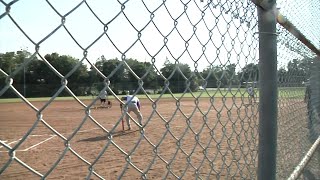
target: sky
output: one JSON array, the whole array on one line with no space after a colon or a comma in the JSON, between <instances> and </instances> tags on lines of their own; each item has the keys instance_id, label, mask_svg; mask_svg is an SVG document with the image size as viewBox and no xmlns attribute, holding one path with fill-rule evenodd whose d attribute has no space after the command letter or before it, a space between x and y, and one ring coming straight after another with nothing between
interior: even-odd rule
<instances>
[{"instance_id":1,"label":"sky","mask_svg":"<svg viewBox=\"0 0 320 180\"><path fill-rule=\"evenodd\" d=\"M182 1L178 0L165 1L161 0L144 1L138 0L129 0L122 6L120 5L126 1L107 0L89 0L75 8L82 1L78 0L56 0L52 1L36 0L21 0L11 5L10 16L28 36L30 40L18 29L9 16L4 16L0 21L0 52L15 51L22 49L26 49L32 53L35 53L35 44L41 43L39 51L42 56L46 54L56 52L62 55L69 55L81 59L86 49L89 62L94 62L103 54L107 59L118 58L132 58L140 61L155 62L156 67L161 67L167 58L173 63L177 60L181 63L187 63L191 68L201 70L211 65L221 65L233 63L239 64L238 69L250 61L256 60L257 52L257 44L253 29L255 23L252 6L246 5L249 15L246 20L254 22L251 26L238 18L232 19L237 13L239 17L244 17L245 11L237 8L235 3L213 1L217 6L208 8L204 11L205 17L200 21L205 4L197 0ZM62 24L62 16L66 17L64 25L52 34L54 30ZM0 2L0 14L5 13L5 6ZM87 3L94 13L88 8ZM222 2L224 5L217 5Z\"/></svg>"},{"instance_id":2,"label":"sky","mask_svg":"<svg viewBox=\"0 0 320 180\"><path fill-rule=\"evenodd\" d=\"M306 37L320 50L320 21L319 17L320 9L320 5L318 0L307 0L303 1L297 0L277 0L277 7L280 8L280 12ZM279 25L277 27L277 32L280 32L279 37L286 40L284 44L278 43L278 67L285 67L290 60L294 59L302 59L307 57L311 58L315 56L315 54L298 40L294 36ZM298 53L287 48L287 43L292 47L299 49L302 53Z\"/></svg>"},{"instance_id":3,"label":"sky","mask_svg":"<svg viewBox=\"0 0 320 180\"><path fill-rule=\"evenodd\" d=\"M281 8L280 9L280 12L288 18L292 24L294 24L299 30L303 34L319 49L320 49L320 20L319 16L320 12L320 5L319 0L303 0L305 1L297 0L277 0L277 7Z\"/></svg>"},{"instance_id":4,"label":"sky","mask_svg":"<svg viewBox=\"0 0 320 180\"><path fill-rule=\"evenodd\" d=\"M233 63L237 64L237 70L249 63L257 61L258 57L257 20L255 7L247 0L230 1L226 0L213 0L209 8L205 8L206 3L199 0L126 0L88 0L84 3L80 0L20 0L11 5L10 14L11 18L7 15L0 19L0 53L25 49L32 53L35 53L35 44L39 44L39 53L43 56L50 53L56 52L62 55L70 55L81 60L86 50L88 61L93 63L102 55L108 59L119 58L117 59L132 58L140 61L155 62L156 67L161 68L167 58L172 62L188 63L192 70L196 69L200 71L211 65L227 65ZM0 17L5 11L5 6L0 1ZM65 17L64 26L61 26L63 17ZM15 24L12 19L16 22L23 32ZM5 0L5 3L12 2Z\"/></svg>"}]
</instances>

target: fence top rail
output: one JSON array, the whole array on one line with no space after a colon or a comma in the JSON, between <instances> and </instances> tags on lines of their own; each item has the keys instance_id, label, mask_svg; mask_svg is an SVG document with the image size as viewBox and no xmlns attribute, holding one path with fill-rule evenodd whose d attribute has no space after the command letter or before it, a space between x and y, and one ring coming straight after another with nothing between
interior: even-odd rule
<instances>
[{"instance_id":1,"label":"fence top rail","mask_svg":"<svg viewBox=\"0 0 320 180\"><path fill-rule=\"evenodd\" d=\"M277 22L287 30L290 32L298 39L304 44L311 50L319 56L320 56L320 50L315 47L308 38L304 36L285 16L283 16L280 12L278 8L276 11L277 15L276 13Z\"/></svg>"}]
</instances>

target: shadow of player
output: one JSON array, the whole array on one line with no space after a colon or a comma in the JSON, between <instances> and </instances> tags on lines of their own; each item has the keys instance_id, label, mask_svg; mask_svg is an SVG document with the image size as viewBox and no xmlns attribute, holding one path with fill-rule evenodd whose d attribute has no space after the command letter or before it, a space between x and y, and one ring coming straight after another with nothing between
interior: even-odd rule
<instances>
[{"instance_id":1,"label":"shadow of player","mask_svg":"<svg viewBox=\"0 0 320 180\"><path fill-rule=\"evenodd\" d=\"M108 135L109 134L105 135L94 137L84 139L77 141L80 142L86 141L89 142L87 141L92 142L97 141L106 140L108 139ZM131 134L140 130L136 130L132 131L130 130L126 130L124 131L117 131L112 133L112 137L125 136L123 135Z\"/></svg>"}]
</instances>

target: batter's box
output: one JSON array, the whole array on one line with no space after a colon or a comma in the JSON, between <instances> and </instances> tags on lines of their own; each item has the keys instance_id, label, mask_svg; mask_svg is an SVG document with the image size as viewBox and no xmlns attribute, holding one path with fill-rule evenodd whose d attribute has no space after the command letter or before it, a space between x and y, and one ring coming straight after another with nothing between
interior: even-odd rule
<instances>
[{"instance_id":1,"label":"batter's box","mask_svg":"<svg viewBox=\"0 0 320 180\"><path fill-rule=\"evenodd\" d=\"M56 135L29 135L27 139L22 143L16 151L27 151L36 148L42 144L56 137ZM1 144L4 144L12 148L13 147L23 139L21 137L20 139L12 140L1 140ZM3 147L5 146L0 145L0 152L8 152L7 148Z\"/></svg>"}]
</instances>

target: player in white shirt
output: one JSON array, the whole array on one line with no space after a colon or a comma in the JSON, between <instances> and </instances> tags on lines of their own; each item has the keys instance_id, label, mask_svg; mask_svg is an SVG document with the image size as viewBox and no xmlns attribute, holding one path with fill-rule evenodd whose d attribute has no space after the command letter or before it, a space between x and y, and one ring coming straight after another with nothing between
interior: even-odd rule
<instances>
[{"instance_id":1,"label":"player in white shirt","mask_svg":"<svg viewBox=\"0 0 320 180\"><path fill-rule=\"evenodd\" d=\"M254 101L255 104L255 95L254 88L251 86L247 88L247 91L249 95L249 104L252 104L252 98Z\"/></svg>"},{"instance_id":2,"label":"player in white shirt","mask_svg":"<svg viewBox=\"0 0 320 180\"><path fill-rule=\"evenodd\" d=\"M127 102L127 106L125 110L129 113L127 114L126 115L126 121L128 126L128 130L130 130L131 129L130 118L128 114L132 111L135 113L138 119L138 123L142 126L142 123L143 117L140 111L141 105L139 100L138 97L130 95L127 93L128 94L120 99ZM120 104L121 109L122 108L122 104Z\"/></svg>"},{"instance_id":3,"label":"player in white shirt","mask_svg":"<svg viewBox=\"0 0 320 180\"><path fill-rule=\"evenodd\" d=\"M103 91L99 94L100 102L100 107L102 107L111 108L112 104L111 105L111 101L107 100L108 95L107 92L108 91Z\"/></svg>"},{"instance_id":4,"label":"player in white shirt","mask_svg":"<svg viewBox=\"0 0 320 180\"><path fill-rule=\"evenodd\" d=\"M106 103L107 93L106 91L102 91L102 93L101 91L99 95L100 101L100 107L105 107Z\"/></svg>"}]
</instances>

